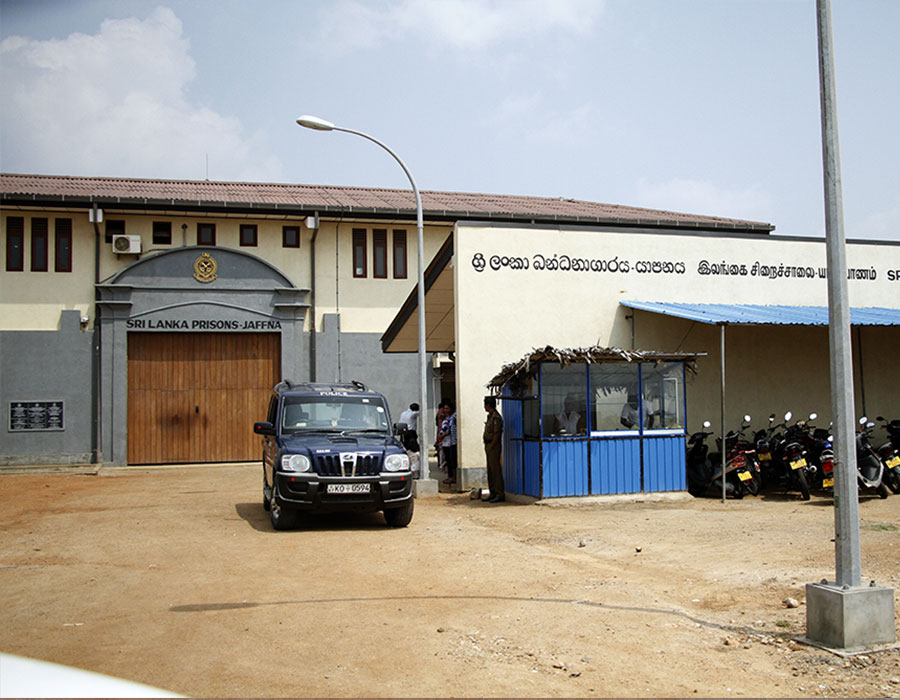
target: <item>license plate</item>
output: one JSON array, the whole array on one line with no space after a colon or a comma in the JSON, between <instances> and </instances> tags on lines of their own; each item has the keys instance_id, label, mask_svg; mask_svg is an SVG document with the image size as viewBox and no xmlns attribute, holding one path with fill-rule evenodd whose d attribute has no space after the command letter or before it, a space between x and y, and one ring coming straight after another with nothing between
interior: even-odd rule
<instances>
[{"instance_id":1,"label":"license plate","mask_svg":"<svg viewBox=\"0 0 900 700\"><path fill-rule=\"evenodd\" d=\"M900 456L895 456L887 461L887 467L890 468L900 466Z\"/></svg>"},{"instance_id":2,"label":"license plate","mask_svg":"<svg viewBox=\"0 0 900 700\"><path fill-rule=\"evenodd\" d=\"M762 452L758 454L758 456L759 460L764 461L771 461L772 457L771 453L766 452Z\"/></svg>"},{"instance_id":3,"label":"license plate","mask_svg":"<svg viewBox=\"0 0 900 700\"><path fill-rule=\"evenodd\" d=\"M366 493L370 492L370 483L355 483L349 484L333 483L327 485L326 492L330 494L345 494Z\"/></svg>"},{"instance_id":4,"label":"license plate","mask_svg":"<svg viewBox=\"0 0 900 700\"><path fill-rule=\"evenodd\" d=\"M804 458L800 458L790 463L791 469L794 470L807 466L807 462Z\"/></svg>"},{"instance_id":5,"label":"license plate","mask_svg":"<svg viewBox=\"0 0 900 700\"><path fill-rule=\"evenodd\" d=\"M749 472L743 471L745 472L740 472L739 471L738 476L741 481L748 481L752 479L752 474Z\"/></svg>"},{"instance_id":6,"label":"license plate","mask_svg":"<svg viewBox=\"0 0 900 700\"><path fill-rule=\"evenodd\" d=\"M826 488L833 487L834 483L834 479L832 478L824 478L822 484L824 488Z\"/></svg>"}]
</instances>

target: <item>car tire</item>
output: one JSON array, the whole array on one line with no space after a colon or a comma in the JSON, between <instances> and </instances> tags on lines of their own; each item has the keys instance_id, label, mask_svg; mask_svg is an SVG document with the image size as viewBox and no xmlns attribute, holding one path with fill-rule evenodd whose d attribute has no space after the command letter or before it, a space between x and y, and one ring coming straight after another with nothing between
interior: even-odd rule
<instances>
[{"instance_id":1,"label":"car tire","mask_svg":"<svg viewBox=\"0 0 900 700\"><path fill-rule=\"evenodd\" d=\"M290 509L280 506L277 502L277 487L273 485L272 491L272 495L269 501L269 511L271 524L275 530L280 531L288 530L294 528L296 524L296 512Z\"/></svg>"},{"instance_id":2,"label":"car tire","mask_svg":"<svg viewBox=\"0 0 900 700\"><path fill-rule=\"evenodd\" d=\"M270 511L271 506L268 486L266 480L265 473L264 471L263 478L263 482L262 503L264 510L268 512Z\"/></svg>"},{"instance_id":3,"label":"car tire","mask_svg":"<svg viewBox=\"0 0 900 700\"><path fill-rule=\"evenodd\" d=\"M411 498L405 505L398 508L386 509L382 512L388 526L398 528L406 527L410 522L412 518L414 509L414 502Z\"/></svg>"}]
</instances>

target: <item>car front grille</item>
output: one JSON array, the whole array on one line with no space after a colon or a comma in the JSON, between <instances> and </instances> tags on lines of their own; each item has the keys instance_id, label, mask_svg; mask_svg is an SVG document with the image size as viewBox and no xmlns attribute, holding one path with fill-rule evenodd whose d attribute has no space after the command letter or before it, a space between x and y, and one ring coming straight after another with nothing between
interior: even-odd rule
<instances>
[{"instance_id":1,"label":"car front grille","mask_svg":"<svg viewBox=\"0 0 900 700\"><path fill-rule=\"evenodd\" d=\"M316 455L315 460L315 472L322 476L374 476L379 474L381 470L381 455L367 455L351 453L346 453L342 455Z\"/></svg>"}]
</instances>

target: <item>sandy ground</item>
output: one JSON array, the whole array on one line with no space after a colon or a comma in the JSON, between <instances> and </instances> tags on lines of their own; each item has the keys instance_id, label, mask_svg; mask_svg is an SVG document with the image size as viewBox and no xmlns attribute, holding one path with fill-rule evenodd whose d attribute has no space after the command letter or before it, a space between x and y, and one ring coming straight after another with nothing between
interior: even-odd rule
<instances>
[{"instance_id":1,"label":"sandy ground","mask_svg":"<svg viewBox=\"0 0 900 700\"><path fill-rule=\"evenodd\" d=\"M99 475L52 473L0 475L0 651L52 661L144 683L189 696L894 696L900 695L900 652L894 650L844 658L793 641L805 632L804 583L834 577L833 513L831 500L816 496L809 502L775 494L735 501L697 500L569 505L489 504L450 494L418 502L412 524L404 530L386 528L380 515L328 516L305 521L297 531L273 532L261 504L261 473L256 464L187 468L101 470ZM860 504L864 577L893 588L900 609L900 495L885 500L863 497ZM797 609L784 606L789 596L801 602Z\"/></svg>"}]
</instances>

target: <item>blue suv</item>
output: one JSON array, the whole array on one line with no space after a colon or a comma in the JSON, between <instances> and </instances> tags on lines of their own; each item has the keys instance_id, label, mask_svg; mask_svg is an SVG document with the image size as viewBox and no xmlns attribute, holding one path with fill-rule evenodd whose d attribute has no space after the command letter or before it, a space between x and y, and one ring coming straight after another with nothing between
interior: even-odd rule
<instances>
[{"instance_id":1,"label":"blue suv","mask_svg":"<svg viewBox=\"0 0 900 700\"><path fill-rule=\"evenodd\" d=\"M362 383L338 384L292 383L286 380L273 387L266 421L254 423L254 432L263 436L263 507L269 512L273 528L283 530L295 527L299 511L333 512L338 511L383 512L387 525L404 528L411 521L414 505L409 457L400 442L394 437L387 402L383 395L370 391Z\"/></svg>"}]
</instances>

